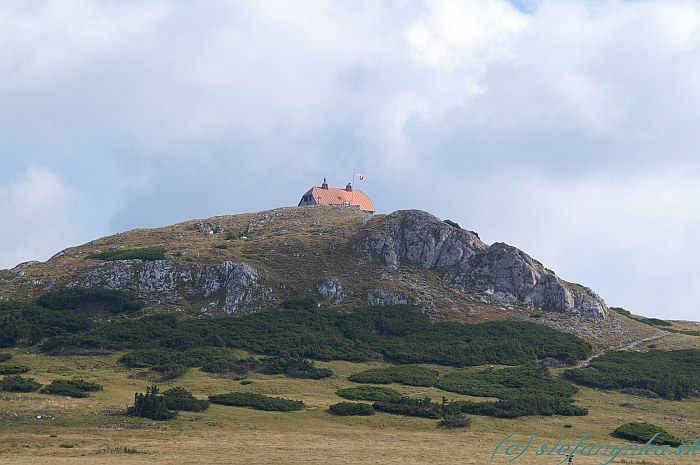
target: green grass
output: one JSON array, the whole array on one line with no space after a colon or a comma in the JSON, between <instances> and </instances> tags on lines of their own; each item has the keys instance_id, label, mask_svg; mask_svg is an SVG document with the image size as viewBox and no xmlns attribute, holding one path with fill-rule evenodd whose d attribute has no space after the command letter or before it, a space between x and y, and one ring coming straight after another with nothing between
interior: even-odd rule
<instances>
[{"instance_id":1,"label":"green grass","mask_svg":"<svg viewBox=\"0 0 700 465\"><path fill-rule=\"evenodd\" d=\"M166 250L162 247L143 247L145 248L122 249L90 254L87 258L107 261L124 260L137 259L149 261L160 260L164 260Z\"/></svg>"},{"instance_id":2,"label":"green grass","mask_svg":"<svg viewBox=\"0 0 700 465\"><path fill-rule=\"evenodd\" d=\"M397 383L414 386L433 386L437 383L438 377L438 371L423 367L411 365L404 365L368 370L357 373L348 378L351 381L360 383L381 384L386 384Z\"/></svg>"}]
</instances>

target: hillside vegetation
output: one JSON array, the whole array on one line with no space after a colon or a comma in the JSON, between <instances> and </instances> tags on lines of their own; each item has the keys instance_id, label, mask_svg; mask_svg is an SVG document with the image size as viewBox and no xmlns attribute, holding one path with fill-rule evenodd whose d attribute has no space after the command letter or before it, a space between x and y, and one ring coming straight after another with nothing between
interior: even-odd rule
<instances>
[{"instance_id":1,"label":"hillside vegetation","mask_svg":"<svg viewBox=\"0 0 700 465\"><path fill-rule=\"evenodd\" d=\"M591 345L574 336L559 332L542 325L527 322L497 321L471 325L452 322L432 322L428 316L414 308L405 305L360 308L348 313L318 306L312 301L294 301L287 303L287 309L232 317L224 317L196 320L181 320L169 315L161 315L105 325L87 332L49 338L43 343L43 350L53 353L68 353L72 351L137 349L157 347L179 350L205 346L219 346L246 349L268 355L293 355L321 360L340 360L363 361L380 357L398 363L431 363L460 366L479 365L488 363L515 365L547 357L551 357L570 362L586 358L591 352Z\"/></svg>"},{"instance_id":2,"label":"hillside vegetation","mask_svg":"<svg viewBox=\"0 0 700 465\"><path fill-rule=\"evenodd\" d=\"M700 389L700 350L694 349L672 351L652 350L645 352L617 351L607 353L592 360L589 368L570 370L564 373L566 378L582 385L611 389L634 388L648 390L667 399L679 400L697 393Z\"/></svg>"}]
</instances>

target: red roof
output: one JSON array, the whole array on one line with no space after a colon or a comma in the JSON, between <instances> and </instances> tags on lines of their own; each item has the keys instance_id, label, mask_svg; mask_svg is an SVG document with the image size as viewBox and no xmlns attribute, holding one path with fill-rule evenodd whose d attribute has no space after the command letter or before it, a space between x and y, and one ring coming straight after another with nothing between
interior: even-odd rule
<instances>
[{"instance_id":1,"label":"red roof","mask_svg":"<svg viewBox=\"0 0 700 465\"><path fill-rule=\"evenodd\" d=\"M350 205L357 206L361 210L374 213L376 211L369 197L360 190L355 190L349 191L342 188L329 188L313 187L304 194L304 197L311 196L315 204L326 205ZM308 204L302 199L299 206Z\"/></svg>"}]
</instances>

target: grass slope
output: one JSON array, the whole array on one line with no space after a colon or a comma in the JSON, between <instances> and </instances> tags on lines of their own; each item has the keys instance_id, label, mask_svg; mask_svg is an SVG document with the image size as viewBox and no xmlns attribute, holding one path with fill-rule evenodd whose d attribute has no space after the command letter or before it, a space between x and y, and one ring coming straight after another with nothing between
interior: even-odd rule
<instances>
[{"instance_id":1,"label":"grass slope","mask_svg":"<svg viewBox=\"0 0 700 465\"><path fill-rule=\"evenodd\" d=\"M536 434L535 444L554 443L561 435L575 440L590 432L598 443L622 443L609 434L623 423L643 421L661 426L682 439L694 437L700 429L700 399L677 402L635 398L622 394L583 388L575 395L576 403L591 410L588 417L536 417L507 420L473 416L471 428L457 431L436 428L436 420L404 417L380 413L365 417L340 417L331 415L325 410L342 399L335 394L336 390L357 385L346 380L353 373L385 366L375 363L317 362L319 366L331 368L337 376L321 380L292 379L279 375L250 374L248 384L192 370L177 382L161 384L163 390L180 385L202 400L213 394L235 391L248 392L303 401L307 409L297 412L264 412L250 409L213 405L204 413L183 412L175 419L164 423L139 418L114 415L133 403L134 392L144 392L149 381L127 378L131 371L117 361L120 355L80 357L55 357L39 355L32 350L13 351L13 360L31 367L30 375L43 384L59 378L82 379L99 383L105 387L84 400L30 393L2 393L0 403L0 449L3 464L172 464L288 463L337 464L480 464L489 462L494 447L508 434L517 433L522 439ZM476 399L435 389L391 384L393 388L405 395L428 396L439 403L444 395L449 399ZM526 453L518 462L527 465L542 464L541 457ZM425 366L443 373L452 369L438 366ZM678 464L695 463L689 458L672 461ZM646 463L672 463L657 458ZM491 463L507 463L502 457ZM464 369L477 372L484 367ZM633 401L634 407L620 405Z\"/></svg>"}]
</instances>

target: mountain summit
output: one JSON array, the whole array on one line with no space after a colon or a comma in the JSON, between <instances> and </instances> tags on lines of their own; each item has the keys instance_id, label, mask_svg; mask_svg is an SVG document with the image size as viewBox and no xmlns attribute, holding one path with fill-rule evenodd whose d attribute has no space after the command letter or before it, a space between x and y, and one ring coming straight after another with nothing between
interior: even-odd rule
<instances>
[{"instance_id":1,"label":"mountain summit","mask_svg":"<svg viewBox=\"0 0 700 465\"><path fill-rule=\"evenodd\" d=\"M44 263L30 262L0 273L0 298L35 298L47 291L63 287L101 288L134 291L150 305L175 305L202 313L248 313L271 308L285 298L308 295L338 305L371 305L411 303L431 313L443 308L472 312L485 304L505 309L527 309L559 312L603 321L609 313L605 302L590 289L563 280L521 250L503 243L484 244L475 233L447 223L426 212L415 210L397 211L388 215L372 215L348 206L284 207L258 213L196 220L158 229L139 229L99 239L84 245L62 251ZM160 256L139 256L139 250L160 250Z\"/></svg>"}]
</instances>

